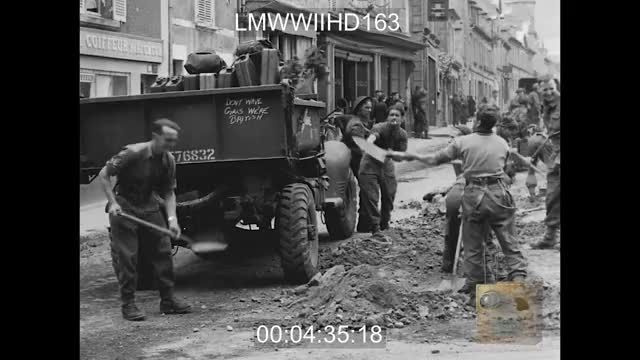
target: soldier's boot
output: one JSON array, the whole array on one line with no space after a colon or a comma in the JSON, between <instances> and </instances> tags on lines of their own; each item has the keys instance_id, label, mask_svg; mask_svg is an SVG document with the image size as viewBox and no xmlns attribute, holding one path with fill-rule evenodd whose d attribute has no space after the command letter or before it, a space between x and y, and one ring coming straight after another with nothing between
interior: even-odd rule
<instances>
[{"instance_id":1,"label":"soldier's boot","mask_svg":"<svg viewBox=\"0 0 640 360\"><path fill-rule=\"evenodd\" d=\"M191 312L191 307L190 305L179 300L174 296L172 288L170 289L161 291L160 312L164 314L183 314Z\"/></svg>"},{"instance_id":2,"label":"soldier's boot","mask_svg":"<svg viewBox=\"0 0 640 360\"><path fill-rule=\"evenodd\" d=\"M556 238L557 232L557 228L553 227L547 227L546 233L543 239L540 241L536 243L531 246L532 249L549 249L553 248L556 244L557 240Z\"/></svg>"},{"instance_id":3,"label":"soldier's boot","mask_svg":"<svg viewBox=\"0 0 640 360\"><path fill-rule=\"evenodd\" d=\"M392 242L390 237L381 232L379 227L375 226L374 225L374 229L372 231L372 238L373 240L381 243L390 244Z\"/></svg>"},{"instance_id":4,"label":"soldier's boot","mask_svg":"<svg viewBox=\"0 0 640 360\"><path fill-rule=\"evenodd\" d=\"M468 278L464 285L460 290L457 291L460 293L466 294L470 297L469 298L466 303L469 306L475 306L476 302L475 303L476 297L476 287L477 283L472 283L468 281Z\"/></svg>"},{"instance_id":5,"label":"soldier's boot","mask_svg":"<svg viewBox=\"0 0 640 360\"><path fill-rule=\"evenodd\" d=\"M134 321L140 321L145 320L146 317L144 313L136 306L135 302L132 298L131 300L125 301L122 306L122 315L125 320Z\"/></svg>"}]
</instances>

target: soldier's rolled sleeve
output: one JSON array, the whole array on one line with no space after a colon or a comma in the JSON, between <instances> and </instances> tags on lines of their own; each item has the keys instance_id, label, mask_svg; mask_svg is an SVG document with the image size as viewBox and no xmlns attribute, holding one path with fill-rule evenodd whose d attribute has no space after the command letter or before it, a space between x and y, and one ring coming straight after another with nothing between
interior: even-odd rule
<instances>
[{"instance_id":1,"label":"soldier's rolled sleeve","mask_svg":"<svg viewBox=\"0 0 640 360\"><path fill-rule=\"evenodd\" d=\"M124 147L120 152L107 161L106 166L106 171L108 176L117 176L123 168L124 168L132 161L136 154L133 150L128 147Z\"/></svg>"},{"instance_id":2,"label":"soldier's rolled sleeve","mask_svg":"<svg viewBox=\"0 0 640 360\"><path fill-rule=\"evenodd\" d=\"M444 149L440 151L435 154L435 158L438 164L449 162L458 158L460 153L460 148L459 139L455 138L453 142L452 142Z\"/></svg>"}]
</instances>

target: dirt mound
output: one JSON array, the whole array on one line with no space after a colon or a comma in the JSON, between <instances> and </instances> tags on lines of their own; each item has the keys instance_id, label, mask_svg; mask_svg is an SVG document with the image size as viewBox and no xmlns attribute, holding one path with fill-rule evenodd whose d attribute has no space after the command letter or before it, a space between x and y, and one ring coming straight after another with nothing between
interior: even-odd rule
<instances>
[{"instance_id":1,"label":"dirt mound","mask_svg":"<svg viewBox=\"0 0 640 360\"><path fill-rule=\"evenodd\" d=\"M465 306L466 295L440 293L432 289L443 279L440 270L443 242L444 216L438 210L439 204L426 203L426 209L435 208L434 212L426 211L421 215L405 219L393 225L386 233L392 240L391 244L380 243L368 238L352 238L341 243L336 247L322 249L320 253L323 274L317 281L319 285L300 291L301 295L292 297L287 303L292 312L298 315L286 320L292 323L319 326L346 324L356 327L366 324L370 326L375 324L387 327L401 327L421 321L444 321L456 318L471 319L475 316L473 308Z\"/></svg>"},{"instance_id":2,"label":"dirt mound","mask_svg":"<svg viewBox=\"0 0 640 360\"><path fill-rule=\"evenodd\" d=\"M444 224L444 216L436 211L435 213L427 212L421 216L405 219L391 227L386 233L392 240L392 245L387 245L376 242L369 238L352 238L342 242L336 248L325 248L320 251L320 257L321 271L337 265L344 265L347 271L356 266L365 264L376 266L386 264L394 268L405 268L413 271L434 269L440 262L443 248Z\"/></svg>"},{"instance_id":3,"label":"dirt mound","mask_svg":"<svg viewBox=\"0 0 640 360\"><path fill-rule=\"evenodd\" d=\"M289 322L317 326L348 324L356 327L366 324L370 326L375 324L387 327L403 327L413 323L435 321L448 321L454 319L474 319L476 309L465 305L468 295L437 292L433 286L442 280L441 267L445 219L440 202L423 202L421 214L395 223L386 233L392 240L392 244L383 244L368 238L353 238L340 243L337 247L321 249L320 262L325 273L318 280L319 285L310 287L287 301L293 314ZM544 233L544 223L517 223L518 236L522 242L532 242ZM502 254L498 251L490 264L500 280L505 280L506 268ZM547 328L555 328L559 321L557 312L547 312L545 322ZM556 293L557 289L545 289L545 294Z\"/></svg>"},{"instance_id":4,"label":"dirt mound","mask_svg":"<svg viewBox=\"0 0 640 360\"><path fill-rule=\"evenodd\" d=\"M292 324L301 323L306 326L322 327L328 325L341 325L348 324L354 327L379 325L383 327L402 327L423 320L449 320L453 318L473 318L473 308L464 305L465 296L460 294L448 295L432 291L416 291L396 281L394 270L386 266L373 266L364 264L356 266L346 272L342 266L336 266L323 275L319 286L310 288L304 296L291 303L290 308L297 315L297 319L290 319Z\"/></svg>"}]
</instances>

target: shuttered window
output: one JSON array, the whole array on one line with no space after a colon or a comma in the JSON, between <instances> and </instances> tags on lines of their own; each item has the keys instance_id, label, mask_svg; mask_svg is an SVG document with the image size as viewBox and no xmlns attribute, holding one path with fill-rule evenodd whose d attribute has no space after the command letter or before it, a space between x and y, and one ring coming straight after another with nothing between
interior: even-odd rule
<instances>
[{"instance_id":1,"label":"shuttered window","mask_svg":"<svg viewBox=\"0 0 640 360\"><path fill-rule=\"evenodd\" d=\"M196 0L195 15L197 25L210 28L215 26L214 17L214 4L213 0Z\"/></svg>"},{"instance_id":2,"label":"shuttered window","mask_svg":"<svg viewBox=\"0 0 640 360\"><path fill-rule=\"evenodd\" d=\"M124 22L126 22L127 12L127 4L126 0L113 0L113 19L117 21Z\"/></svg>"}]
</instances>

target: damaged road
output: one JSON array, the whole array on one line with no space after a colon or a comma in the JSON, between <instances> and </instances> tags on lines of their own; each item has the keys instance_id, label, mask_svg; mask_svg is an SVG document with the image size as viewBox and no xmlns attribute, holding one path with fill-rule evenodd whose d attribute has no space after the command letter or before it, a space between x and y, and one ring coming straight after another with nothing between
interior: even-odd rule
<instances>
[{"instance_id":1,"label":"damaged road","mask_svg":"<svg viewBox=\"0 0 640 360\"><path fill-rule=\"evenodd\" d=\"M398 192L389 235L392 244L381 244L370 240L368 234L357 234L344 241L330 241L322 228L320 250L321 273L310 285L296 286L284 282L279 260L269 243L255 238L255 233L246 232L243 240L251 243L250 252L234 253L209 260L202 260L184 248L175 255L177 294L192 304L194 313L182 315L160 315L158 294L153 291L137 292L139 307L148 314L145 322L128 322L121 318L117 286L110 259L108 237L104 230L85 233L80 239L81 359L172 359L255 358L320 359L343 358L347 351L355 359L394 359L420 358L527 359L546 359L559 358L560 295L558 250L529 250L529 245L544 236L544 226L540 217L544 210L537 210L519 216L517 224L519 237L528 260L532 278L542 283L545 291L544 306L544 340L536 346L491 345L475 343L475 309L465 306L465 295L439 293L434 290L443 278L440 268L443 245L444 215L439 198L430 203L424 202L421 197L431 190L452 184L455 178L451 164L423 170L411 162L398 165ZM378 324L389 328L387 349L363 349L349 350L293 348L256 348L253 343L254 329L260 326L282 325L288 327L296 324L320 326L331 324L356 326ZM520 173L512 189L520 210L544 206L544 198L531 204L524 183L525 173ZM445 144L447 139L421 140L411 139L410 146L423 148Z\"/></svg>"}]
</instances>

